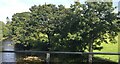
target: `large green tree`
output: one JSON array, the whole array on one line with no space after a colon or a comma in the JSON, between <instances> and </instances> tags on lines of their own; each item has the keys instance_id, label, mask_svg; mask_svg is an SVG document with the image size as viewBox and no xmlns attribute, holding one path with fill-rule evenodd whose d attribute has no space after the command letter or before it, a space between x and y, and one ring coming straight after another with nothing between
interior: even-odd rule
<instances>
[{"instance_id":1,"label":"large green tree","mask_svg":"<svg viewBox=\"0 0 120 64\"><path fill-rule=\"evenodd\" d=\"M105 42L103 43L115 42L115 36L117 36L117 32L120 31L120 25L118 20L117 19L117 14L113 12L115 8L112 7L112 2L86 2L85 4L81 4L78 2L74 3L76 4L71 5L71 7L70 8L66 8L62 5L56 6L52 4L47 4L35 6L33 6L30 8L30 12L17 13L13 15L12 21L11 24L11 28L12 32L11 33L14 41L21 43L25 45L30 45L33 47L42 47L38 49L41 50L50 50L69 51L81 51L88 50L89 52L93 52L93 49L97 49L98 50L102 49L101 43ZM93 60L92 59L92 55L88 55L91 59L89 61ZM45 49L46 48L48 49Z\"/></svg>"},{"instance_id":2,"label":"large green tree","mask_svg":"<svg viewBox=\"0 0 120 64\"><path fill-rule=\"evenodd\" d=\"M57 8L55 5L49 4L42 5L36 6L36 5L31 7L30 10L30 12L16 13L18 14L13 15L12 22L11 21L12 29L11 27L13 38L18 41L25 42L27 38L28 42L30 40L36 40L41 39L40 36L40 34L44 34L44 38L45 37L43 40L40 41L44 41L45 38L46 43L47 42L51 40L51 46L55 42L61 46L63 45L66 46L69 44L67 41L73 42L77 41L80 43L78 47L76 48L78 48L80 45L85 46L85 48L80 50L84 50L87 48L86 46L91 42L95 44L93 46L94 50L99 44L100 46L101 42L113 41L114 38L117 34L118 29L119 31L119 25L117 20L116 19L117 14L113 13L114 9L112 6L112 3L105 3L101 2L97 3L98 2L90 3L81 4L77 2L69 8L65 8L63 5L59 5ZM55 41L54 41L55 39L59 39ZM71 46L70 44L69 46ZM77 51L79 50L75 50ZM102 7L99 7L100 6ZM15 36L17 37L14 37ZM60 43L57 43L58 42Z\"/></svg>"},{"instance_id":3,"label":"large green tree","mask_svg":"<svg viewBox=\"0 0 120 64\"><path fill-rule=\"evenodd\" d=\"M35 29L33 30L35 31L37 36L38 36L39 33L41 33L47 36L45 37L47 38L42 38L45 40L41 40L43 43L46 42L44 43L48 45L46 45L49 50L62 50L60 47L60 41L59 41L61 37L59 36L62 36L58 33L61 32L59 31L64 32L60 30L63 29L62 26L63 23L63 26L65 21L63 20L67 15L69 13L69 9L65 8L63 5L59 5L57 8L55 5L51 4L46 4L44 5L34 6L30 8L31 14L30 23L31 25L29 26L34 26Z\"/></svg>"},{"instance_id":4,"label":"large green tree","mask_svg":"<svg viewBox=\"0 0 120 64\"><path fill-rule=\"evenodd\" d=\"M89 52L93 52L93 49L97 49L99 50L103 48L100 46L102 42L108 43L111 42L115 42L115 39L114 39L117 34L117 33L120 29L119 21L117 19L117 15L118 14L114 13L113 12L115 8L112 7L112 2L86 2L85 4L81 5L77 2L76 1L76 5L73 6L74 12L77 12L75 13L76 17L74 19L75 22L79 22L75 24L73 23L72 27L74 27L78 28L77 32L80 33L79 35L81 39L80 40L83 44L84 42L84 45L88 47L84 48L89 50ZM89 55L90 58L89 59L90 63L92 60L92 55ZM72 35L72 32L71 33Z\"/></svg>"}]
</instances>

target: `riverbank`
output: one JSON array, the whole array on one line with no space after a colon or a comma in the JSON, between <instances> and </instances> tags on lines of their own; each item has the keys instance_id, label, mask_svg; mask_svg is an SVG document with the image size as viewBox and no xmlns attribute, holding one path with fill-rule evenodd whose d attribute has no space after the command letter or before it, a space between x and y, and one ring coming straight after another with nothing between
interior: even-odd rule
<instances>
[{"instance_id":1,"label":"riverbank","mask_svg":"<svg viewBox=\"0 0 120 64\"><path fill-rule=\"evenodd\" d=\"M118 42L116 43L107 43L109 44L104 43L100 44L104 47L103 48L102 50L94 50L94 52L113 52L118 53L118 50L119 46L118 48L119 43ZM100 57L101 58L110 60L114 62L118 62L118 55L95 55L95 57ZM118 41L118 37L116 37L117 42Z\"/></svg>"}]
</instances>

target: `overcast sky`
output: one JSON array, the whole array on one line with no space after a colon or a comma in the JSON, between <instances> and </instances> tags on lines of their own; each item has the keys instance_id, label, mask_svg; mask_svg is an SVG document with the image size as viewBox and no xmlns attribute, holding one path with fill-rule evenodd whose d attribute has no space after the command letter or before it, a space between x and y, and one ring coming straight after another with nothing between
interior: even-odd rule
<instances>
[{"instance_id":1,"label":"overcast sky","mask_svg":"<svg viewBox=\"0 0 120 64\"><path fill-rule=\"evenodd\" d=\"M72 5L74 2L74 0L0 0L0 21L4 21L5 22L6 21L6 17L12 18L12 16L13 14L22 12L29 11L29 8L34 5L45 4L46 1L47 5L49 3L56 4L57 5L62 4L66 6L67 7L69 7L71 3ZM118 1L120 0L114 0L114 6L118 6ZM80 0L81 3L85 2L83 1L85 0Z\"/></svg>"}]
</instances>

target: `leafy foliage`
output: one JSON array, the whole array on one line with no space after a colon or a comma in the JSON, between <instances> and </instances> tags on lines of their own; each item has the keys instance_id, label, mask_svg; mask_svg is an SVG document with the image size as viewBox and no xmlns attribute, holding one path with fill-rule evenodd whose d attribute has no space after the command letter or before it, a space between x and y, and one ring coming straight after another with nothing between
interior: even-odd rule
<instances>
[{"instance_id":1,"label":"leafy foliage","mask_svg":"<svg viewBox=\"0 0 120 64\"><path fill-rule=\"evenodd\" d=\"M0 36L1 38L6 37L9 35L9 30L7 26L4 22L0 21L0 33L1 35Z\"/></svg>"},{"instance_id":2,"label":"leafy foliage","mask_svg":"<svg viewBox=\"0 0 120 64\"><path fill-rule=\"evenodd\" d=\"M76 4L71 5L71 7L70 8L66 8L62 5L56 6L52 4L47 4L35 6L33 6L30 8L30 12L17 13L13 15L12 20L12 21L10 24L11 33L13 40L17 43L21 43L25 45L26 46L33 46L31 47L36 48L39 50L49 50L68 51L83 51L87 49L88 49L88 45L89 43L93 43L93 49L102 49L102 47L100 46L102 42L108 43L109 42L113 42L115 41L114 38L117 34L117 33L120 29L120 25L118 20L117 19L117 14L112 12L114 11L114 8L112 7L112 3L108 2L86 2L85 4L81 4L78 2L74 3Z\"/></svg>"}]
</instances>

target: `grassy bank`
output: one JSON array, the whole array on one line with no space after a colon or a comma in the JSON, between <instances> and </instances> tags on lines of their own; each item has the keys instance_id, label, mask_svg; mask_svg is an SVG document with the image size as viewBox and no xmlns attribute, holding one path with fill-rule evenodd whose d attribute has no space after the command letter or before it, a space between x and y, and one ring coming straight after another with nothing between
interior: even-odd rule
<instances>
[{"instance_id":1,"label":"grassy bank","mask_svg":"<svg viewBox=\"0 0 120 64\"><path fill-rule=\"evenodd\" d=\"M104 48L100 51L96 51L96 50L93 52L116 52L117 54L118 50L118 43L114 44L111 43L107 44L103 44L105 43L102 44ZM111 60L111 61L118 62L118 56L116 55L95 55L93 56L98 57Z\"/></svg>"},{"instance_id":2,"label":"grassy bank","mask_svg":"<svg viewBox=\"0 0 120 64\"><path fill-rule=\"evenodd\" d=\"M103 47L103 49L99 51L98 50L94 50L94 52L114 52L118 53L118 43L114 43L116 44L112 43L106 44L107 43L102 43ZM111 60L111 61L118 62L118 55L95 55L93 56L98 57ZM116 37L117 42L118 41L118 37Z\"/></svg>"}]
</instances>

